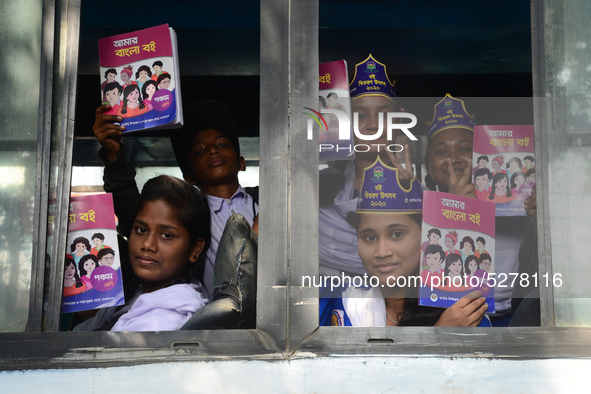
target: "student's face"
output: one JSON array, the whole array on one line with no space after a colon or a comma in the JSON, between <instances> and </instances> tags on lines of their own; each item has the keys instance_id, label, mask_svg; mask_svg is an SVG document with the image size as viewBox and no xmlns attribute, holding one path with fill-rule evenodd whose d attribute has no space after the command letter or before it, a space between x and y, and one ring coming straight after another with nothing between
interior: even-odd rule
<instances>
[{"instance_id":1,"label":"student's face","mask_svg":"<svg viewBox=\"0 0 591 394\"><path fill-rule=\"evenodd\" d=\"M480 264L480 269L484 270L488 272L489 272L491 267L491 263L490 260L486 259L487 260L483 260Z\"/></svg>"},{"instance_id":2,"label":"student's face","mask_svg":"<svg viewBox=\"0 0 591 394\"><path fill-rule=\"evenodd\" d=\"M468 242L464 242L464 250L467 251L472 251L472 247L470 243Z\"/></svg>"},{"instance_id":3,"label":"student's face","mask_svg":"<svg viewBox=\"0 0 591 394\"><path fill-rule=\"evenodd\" d=\"M125 83L129 82L130 78L130 77L127 73L123 72L120 75L122 81Z\"/></svg>"},{"instance_id":4,"label":"student's face","mask_svg":"<svg viewBox=\"0 0 591 394\"><path fill-rule=\"evenodd\" d=\"M74 278L75 272L76 274L76 269L74 265L74 264L71 263L66 266L65 265L64 275L64 279L70 279Z\"/></svg>"},{"instance_id":5,"label":"student's face","mask_svg":"<svg viewBox=\"0 0 591 394\"><path fill-rule=\"evenodd\" d=\"M478 163L478 164L480 168L485 168L487 163L488 162L484 159L481 159Z\"/></svg>"},{"instance_id":6,"label":"student's face","mask_svg":"<svg viewBox=\"0 0 591 394\"><path fill-rule=\"evenodd\" d=\"M144 80L145 79L146 79L148 75L147 71L143 71L143 70L139 72L140 79Z\"/></svg>"},{"instance_id":7,"label":"student's face","mask_svg":"<svg viewBox=\"0 0 591 394\"><path fill-rule=\"evenodd\" d=\"M445 246L449 249L453 248L454 244L451 238L447 237L445 237L444 243L445 241Z\"/></svg>"},{"instance_id":8,"label":"student's face","mask_svg":"<svg viewBox=\"0 0 591 394\"><path fill-rule=\"evenodd\" d=\"M87 273L88 274L90 274L96 267L96 265L93 260L89 259L86 261L85 261L83 266Z\"/></svg>"},{"instance_id":9,"label":"student's face","mask_svg":"<svg viewBox=\"0 0 591 394\"><path fill-rule=\"evenodd\" d=\"M108 73L107 76L107 80L110 84L110 82L114 82L116 75L117 74L112 73Z\"/></svg>"},{"instance_id":10,"label":"student's face","mask_svg":"<svg viewBox=\"0 0 591 394\"><path fill-rule=\"evenodd\" d=\"M243 157L239 157L235 149L227 137L219 131L214 129L207 129L195 135L191 141L191 149L189 155L189 164L192 175L184 174L186 180L193 184L210 186L235 181L239 171L244 171L246 165Z\"/></svg>"},{"instance_id":11,"label":"student's face","mask_svg":"<svg viewBox=\"0 0 591 394\"><path fill-rule=\"evenodd\" d=\"M146 88L146 92L150 98L155 92L156 90L156 88L153 84L149 84Z\"/></svg>"},{"instance_id":12,"label":"student's face","mask_svg":"<svg viewBox=\"0 0 591 394\"><path fill-rule=\"evenodd\" d=\"M532 174L527 178L529 182L531 182L535 183L535 174Z\"/></svg>"},{"instance_id":13,"label":"student's face","mask_svg":"<svg viewBox=\"0 0 591 394\"><path fill-rule=\"evenodd\" d=\"M107 101L112 105L117 104L117 103L119 100L119 90L116 88L109 91L107 91L106 94Z\"/></svg>"},{"instance_id":14,"label":"student's face","mask_svg":"<svg viewBox=\"0 0 591 394\"><path fill-rule=\"evenodd\" d=\"M160 73L161 69L162 68L158 65L154 65L153 68L156 74Z\"/></svg>"},{"instance_id":15,"label":"student's face","mask_svg":"<svg viewBox=\"0 0 591 394\"><path fill-rule=\"evenodd\" d=\"M427 154L428 158L427 173L430 174L440 191L447 192L449 185L449 176L447 160L450 159L454 173L457 179L463 176L464 170L472 156L473 142L473 133L467 130L458 128L441 131L434 136L430 142Z\"/></svg>"},{"instance_id":16,"label":"student's face","mask_svg":"<svg viewBox=\"0 0 591 394\"><path fill-rule=\"evenodd\" d=\"M432 233L429 238L431 244L437 244L439 242L440 236L435 233Z\"/></svg>"},{"instance_id":17,"label":"student's face","mask_svg":"<svg viewBox=\"0 0 591 394\"><path fill-rule=\"evenodd\" d=\"M136 276L141 280L144 287L144 291L148 288L152 291L163 288L173 283L181 276L187 265L195 263L203 247L203 239L195 245L191 245L188 231L177 219L175 209L162 199L146 202L135 218L132 232L129 239L129 250L131 266Z\"/></svg>"},{"instance_id":18,"label":"student's face","mask_svg":"<svg viewBox=\"0 0 591 394\"><path fill-rule=\"evenodd\" d=\"M336 104L337 100L337 98L333 96L330 96L327 98L328 100L332 107L333 106Z\"/></svg>"},{"instance_id":19,"label":"student's face","mask_svg":"<svg viewBox=\"0 0 591 394\"><path fill-rule=\"evenodd\" d=\"M470 270L470 274L474 274L478 268L478 266L475 260L471 260L468 264L468 269Z\"/></svg>"},{"instance_id":20,"label":"student's face","mask_svg":"<svg viewBox=\"0 0 591 394\"><path fill-rule=\"evenodd\" d=\"M98 247L98 246L102 245L102 241L98 238L93 238L92 240L94 244L94 245Z\"/></svg>"},{"instance_id":21,"label":"student's face","mask_svg":"<svg viewBox=\"0 0 591 394\"><path fill-rule=\"evenodd\" d=\"M84 243L77 243L76 246L76 251L78 252L82 252L86 250L86 247Z\"/></svg>"},{"instance_id":22,"label":"student's face","mask_svg":"<svg viewBox=\"0 0 591 394\"><path fill-rule=\"evenodd\" d=\"M482 242L478 241L476 243L478 249L481 250L484 248L484 244Z\"/></svg>"},{"instance_id":23,"label":"student's face","mask_svg":"<svg viewBox=\"0 0 591 394\"><path fill-rule=\"evenodd\" d=\"M457 260L450 264L448 268L451 275L456 276L458 276L461 272L461 261L459 260Z\"/></svg>"},{"instance_id":24,"label":"student's face","mask_svg":"<svg viewBox=\"0 0 591 394\"><path fill-rule=\"evenodd\" d=\"M129 93L127 98L129 102L135 103L138 101L139 97L139 91L138 89L134 89Z\"/></svg>"},{"instance_id":25,"label":"student's face","mask_svg":"<svg viewBox=\"0 0 591 394\"><path fill-rule=\"evenodd\" d=\"M410 216L403 214L362 214L358 234L358 243L359 255L368 274L379 278L381 284L386 284L387 277L410 276L418 269L420 254L420 227Z\"/></svg>"},{"instance_id":26,"label":"student's face","mask_svg":"<svg viewBox=\"0 0 591 394\"><path fill-rule=\"evenodd\" d=\"M169 89L170 85L170 78L164 78L159 85L159 88L162 89Z\"/></svg>"},{"instance_id":27,"label":"student's face","mask_svg":"<svg viewBox=\"0 0 591 394\"><path fill-rule=\"evenodd\" d=\"M488 185L488 176L486 175L476 176L476 184L478 188L483 189L487 187Z\"/></svg>"},{"instance_id":28,"label":"student's face","mask_svg":"<svg viewBox=\"0 0 591 394\"><path fill-rule=\"evenodd\" d=\"M440 253L435 253L431 254L427 254L426 258L427 264L431 270L435 271L439 268L443 260L440 257Z\"/></svg>"},{"instance_id":29,"label":"student's face","mask_svg":"<svg viewBox=\"0 0 591 394\"><path fill-rule=\"evenodd\" d=\"M518 163L514 161L510 163L510 170L513 172L517 171L519 169L518 164Z\"/></svg>"},{"instance_id":30,"label":"student's face","mask_svg":"<svg viewBox=\"0 0 591 394\"><path fill-rule=\"evenodd\" d=\"M114 255L109 253L103 256L100 261L101 265L112 266L114 263Z\"/></svg>"},{"instance_id":31,"label":"student's face","mask_svg":"<svg viewBox=\"0 0 591 394\"><path fill-rule=\"evenodd\" d=\"M524 162L526 167L530 167L532 164L532 162L528 159L524 160Z\"/></svg>"},{"instance_id":32,"label":"student's face","mask_svg":"<svg viewBox=\"0 0 591 394\"><path fill-rule=\"evenodd\" d=\"M508 182L506 177L502 177L496 184L496 188L499 190L506 190L506 189Z\"/></svg>"},{"instance_id":33,"label":"student's face","mask_svg":"<svg viewBox=\"0 0 591 394\"><path fill-rule=\"evenodd\" d=\"M356 153L356 155L366 155L375 156L378 152L378 147L371 144L382 144L389 145L395 141L388 141L386 129L388 112L396 112L396 107L393 101L386 97L372 96L365 96L351 101L351 108L353 113L358 112L358 128L360 133L364 135L375 135L379 128L380 115L382 118L382 134L373 140L363 140L354 135L354 143L369 145L371 150L365 153ZM385 152L385 147L381 146L379 152Z\"/></svg>"},{"instance_id":34,"label":"student's face","mask_svg":"<svg viewBox=\"0 0 591 394\"><path fill-rule=\"evenodd\" d=\"M493 161L492 164L491 164L494 170L497 171L500 169L500 163L497 161Z\"/></svg>"},{"instance_id":35,"label":"student's face","mask_svg":"<svg viewBox=\"0 0 591 394\"><path fill-rule=\"evenodd\" d=\"M519 175L520 176L516 176L515 180L515 184L517 188L523 184L525 180L523 176Z\"/></svg>"}]
</instances>

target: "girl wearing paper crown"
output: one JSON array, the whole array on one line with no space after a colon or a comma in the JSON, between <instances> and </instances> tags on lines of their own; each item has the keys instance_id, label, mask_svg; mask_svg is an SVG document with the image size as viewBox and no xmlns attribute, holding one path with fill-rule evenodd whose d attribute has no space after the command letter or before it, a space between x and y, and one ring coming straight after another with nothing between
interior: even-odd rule
<instances>
[{"instance_id":1,"label":"girl wearing paper crown","mask_svg":"<svg viewBox=\"0 0 591 394\"><path fill-rule=\"evenodd\" d=\"M347 213L355 211L365 168L371 165L379 155L385 161L392 164L402 172L407 172L393 154L391 160L386 154L386 149L382 146L378 153L378 143L387 145L393 142L387 140L387 134L384 130L380 138L372 141L371 149L367 152L356 152L354 160L337 163L334 167L330 167L320 172L320 207L319 244L320 275L339 275L343 273L350 275L363 275L365 271L357 252L357 235L352 227L346 221ZM358 114L358 127L361 134L376 135L380 125L385 129L387 112L396 112L398 108L395 101L394 85L387 76L386 66L373 58L371 54L362 62L357 64L354 78L350 84L351 104L351 111ZM405 147L406 163L410 162L410 150ZM364 144L369 141L358 140L355 135L354 144Z\"/></svg>"},{"instance_id":2,"label":"girl wearing paper crown","mask_svg":"<svg viewBox=\"0 0 591 394\"><path fill-rule=\"evenodd\" d=\"M460 326L477 326L482 322L487 306L479 292L472 292L447 309L424 307L418 305L418 287L416 280L420 283L420 230L422 215L422 187L414 176L409 181L409 175L385 164L378 156L371 165L364 169L361 188L356 212L349 214L349 222L357 231L359 256L369 276L365 287L349 287L344 290L341 298L324 298L320 300L320 325L373 327L415 325ZM487 319L482 325L488 325Z\"/></svg>"}]
</instances>

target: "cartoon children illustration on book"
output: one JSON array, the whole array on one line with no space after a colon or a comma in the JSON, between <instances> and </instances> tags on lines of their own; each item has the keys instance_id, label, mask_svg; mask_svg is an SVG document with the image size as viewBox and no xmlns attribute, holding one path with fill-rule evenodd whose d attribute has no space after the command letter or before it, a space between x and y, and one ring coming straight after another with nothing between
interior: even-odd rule
<instances>
[{"instance_id":1,"label":"cartoon children illustration on book","mask_svg":"<svg viewBox=\"0 0 591 394\"><path fill-rule=\"evenodd\" d=\"M117 75L117 73L116 69L112 68L106 70L104 74L105 77L105 81L101 84L101 91L103 95L102 101L105 105L108 101L107 96L106 98L105 87L110 83L114 83Z\"/></svg>"},{"instance_id":2,"label":"cartoon children illustration on book","mask_svg":"<svg viewBox=\"0 0 591 394\"><path fill-rule=\"evenodd\" d=\"M170 90L171 78L170 74L166 73L168 74L162 74L157 78L158 88L161 89L165 89Z\"/></svg>"},{"instance_id":3,"label":"cartoon children illustration on book","mask_svg":"<svg viewBox=\"0 0 591 394\"><path fill-rule=\"evenodd\" d=\"M106 248L112 248L109 246L104 245L105 236L101 233L97 232L92 235L91 239L95 246L91 249L90 253L95 256L97 256L99 251Z\"/></svg>"},{"instance_id":4,"label":"cartoon children illustration on book","mask_svg":"<svg viewBox=\"0 0 591 394\"><path fill-rule=\"evenodd\" d=\"M485 169L487 168L488 160L489 162L488 156L484 155L482 155L477 158L477 165L473 168L472 172L474 177L476 176L476 172L480 169Z\"/></svg>"},{"instance_id":5,"label":"cartoon children illustration on book","mask_svg":"<svg viewBox=\"0 0 591 394\"><path fill-rule=\"evenodd\" d=\"M76 264L74 260L72 255L66 253L64 268L63 297L67 297L79 294L86 291L86 285L81 281L77 271Z\"/></svg>"},{"instance_id":6,"label":"cartoon children illustration on book","mask_svg":"<svg viewBox=\"0 0 591 394\"><path fill-rule=\"evenodd\" d=\"M436 276L440 277L441 280L443 276L442 262L444 262L445 254L444 250L440 245L436 244L429 244L426 248L424 254L428 268L421 272L421 280L423 285L432 286L432 278ZM440 281L435 282L440 285L441 281Z\"/></svg>"},{"instance_id":7,"label":"cartoon children illustration on book","mask_svg":"<svg viewBox=\"0 0 591 394\"><path fill-rule=\"evenodd\" d=\"M445 245L447 249L446 253L446 257L451 254L456 254L460 257L460 253L456 248L455 250L455 246L457 243L458 238L458 234L456 231L452 230L446 234L445 239Z\"/></svg>"},{"instance_id":8,"label":"cartoon children illustration on book","mask_svg":"<svg viewBox=\"0 0 591 394\"><path fill-rule=\"evenodd\" d=\"M486 271L488 273L490 272L491 268L492 259L490 255L486 253L482 253L480 256L479 261L479 269Z\"/></svg>"},{"instance_id":9,"label":"cartoon children illustration on book","mask_svg":"<svg viewBox=\"0 0 591 394\"><path fill-rule=\"evenodd\" d=\"M475 193L478 199L482 200L486 200L489 196L491 192L491 188L489 184L492 178L492 174L488 168L480 168L476 171L475 176L475 183L476 187L475 189Z\"/></svg>"},{"instance_id":10,"label":"cartoon children illustration on book","mask_svg":"<svg viewBox=\"0 0 591 394\"><path fill-rule=\"evenodd\" d=\"M107 266L111 267L114 269L120 268L118 266L114 266L115 260L115 252L113 249L109 248L104 248L106 249L103 249L99 252L97 257L101 266Z\"/></svg>"},{"instance_id":11,"label":"cartoon children illustration on book","mask_svg":"<svg viewBox=\"0 0 591 394\"><path fill-rule=\"evenodd\" d=\"M504 203L509 202L515 199L515 196L511 192L509 185L509 181L508 177L506 173L498 173L493 176L493 186L490 194L488 200L492 201L496 203Z\"/></svg>"},{"instance_id":12,"label":"cartoon children illustration on book","mask_svg":"<svg viewBox=\"0 0 591 394\"><path fill-rule=\"evenodd\" d=\"M456 254L451 254L446 257L445 262L444 277L450 279L449 285L458 287L464 285L464 271L462 262L460 256Z\"/></svg>"},{"instance_id":13,"label":"cartoon children illustration on book","mask_svg":"<svg viewBox=\"0 0 591 394\"><path fill-rule=\"evenodd\" d=\"M76 264L78 264L80 260L83 256L88 255L91 248L90 244L87 238L80 236L75 239L70 246L71 252L71 256Z\"/></svg>"},{"instance_id":14,"label":"cartoon children illustration on book","mask_svg":"<svg viewBox=\"0 0 591 394\"><path fill-rule=\"evenodd\" d=\"M521 192L521 186L525 183L526 179L526 175L521 171L517 171L512 175L510 179L511 185L511 191L515 198L521 200L525 198L523 194ZM531 195L531 191L529 194Z\"/></svg>"},{"instance_id":15,"label":"cartoon children illustration on book","mask_svg":"<svg viewBox=\"0 0 591 394\"><path fill-rule=\"evenodd\" d=\"M158 77L163 74L170 74L166 71L161 70L163 66L163 62L159 60L156 60L152 65L154 72L151 76L151 80L157 81Z\"/></svg>"},{"instance_id":16,"label":"cartoon children illustration on book","mask_svg":"<svg viewBox=\"0 0 591 394\"><path fill-rule=\"evenodd\" d=\"M520 159L517 157L512 157L506 164L507 174L509 178L510 179L516 172L520 171L522 167L522 163Z\"/></svg>"},{"instance_id":17,"label":"cartoon children illustration on book","mask_svg":"<svg viewBox=\"0 0 591 394\"><path fill-rule=\"evenodd\" d=\"M120 73L120 77L123 83L122 88L123 89L131 85L137 85L137 82L133 81L131 81L131 78L133 74L133 67L132 65L128 65L124 67L123 68Z\"/></svg>"},{"instance_id":18,"label":"cartoon children illustration on book","mask_svg":"<svg viewBox=\"0 0 591 394\"><path fill-rule=\"evenodd\" d=\"M527 173L528 170L535 168L534 163L534 157L529 155L524 157L524 165L521 170L522 172Z\"/></svg>"},{"instance_id":19,"label":"cartoon children illustration on book","mask_svg":"<svg viewBox=\"0 0 591 394\"><path fill-rule=\"evenodd\" d=\"M107 115L116 115L120 108L122 103L120 97L123 91L123 89L118 82L111 82L106 85L104 89L104 93L107 101L107 103L111 105L111 109L110 109L103 114Z\"/></svg>"},{"instance_id":20,"label":"cartoon children illustration on book","mask_svg":"<svg viewBox=\"0 0 591 394\"><path fill-rule=\"evenodd\" d=\"M476 272L479 268L478 267L478 262L479 258L474 255L471 255L466 258L464 265L464 269L466 274L469 277L475 276Z\"/></svg>"},{"instance_id":21,"label":"cartoon children illustration on book","mask_svg":"<svg viewBox=\"0 0 591 394\"><path fill-rule=\"evenodd\" d=\"M81 258L79 264L78 262L78 267L81 277L80 276L81 281L85 284L87 291L93 288L91 281L91 275L94 270L99 266L99 262L97 256L93 255L92 253Z\"/></svg>"},{"instance_id":22,"label":"cartoon children illustration on book","mask_svg":"<svg viewBox=\"0 0 591 394\"><path fill-rule=\"evenodd\" d=\"M150 69L147 65L143 65L138 68L138 70L135 75L136 79L136 82L140 90L142 90L143 86L147 81L151 80L152 73Z\"/></svg>"},{"instance_id":23,"label":"cartoon children illustration on book","mask_svg":"<svg viewBox=\"0 0 591 394\"><path fill-rule=\"evenodd\" d=\"M143 103L140 93L139 87L136 85L130 85L125 88L123 92L123 104L119 110L118 114L124 118L128 118L138 116L148 112L148 106Z\"/></svg>"},{"instance_id":24,"label":"cartoon children illustration on book","mask_svg":"<svg viewBox=\"0 0 591 394\"><path fill-rule=\"evenodd\" d=\"M479 258L480 258L481 254L489 254L485 249L486 242L484 237L480 236L476 238L476 245L477 249L474 253L475 256Z\"/></svg>"},{"instance_id":25,"label":"cartoon children illustration on book","mask_svg":"<svg viewBox=\"0 0 591 394\"><path fill-rule=\"evenodd\" d=\"M500 173L506 173L507 172L500 167L504 164L504 156L502 155L498 155L493 158L493 159L491 163L492 169L493 167L493 173L492 171L493 176Z\"/></svg>"},{"instance_id":26,"label":"cartoon children illustration on book","mask_svg":"<svg viewBox=\"0 0 591 394\"><path fill-rule=\"evenodd\" d=\"M441 237L441 233L440 229L436 228L430 228L432 229L428 230L427 235L428 240L422 243L421 245L421 249L423 253L423 259L422 264L423 266L427 265L426 257L425 253L428 246L431 245L439 245L439 241Z\"/></svg>"},{"instance_id":27,"label":"cartoon children illustration on book","mask_svg":"<svg viewBox=\"0 0 591 394\"><path fill-rule=\"evenodd\" d=\"M158 89L158 85L156 81L152 80L149 80L143 85L142 90L142 95L143 101L148 107L149 111L153 109L153 105L152 105L151 101L154 94Z\"/></svg>"},{"instance_id":28,"label":"cartoon children illustration on book","mask_svg":"<svg viewBox=\"0 0 591 394\"><path fill-rule=\"evenodd\" d=\"M461 257L463 262L465 262L466 258L469 256L474 254L475 244L474 246L474 241L471 237L467 236L466 236L462 239L461 244L460 244L462 248L460 252Z\"/></svg>"}]
</instances>

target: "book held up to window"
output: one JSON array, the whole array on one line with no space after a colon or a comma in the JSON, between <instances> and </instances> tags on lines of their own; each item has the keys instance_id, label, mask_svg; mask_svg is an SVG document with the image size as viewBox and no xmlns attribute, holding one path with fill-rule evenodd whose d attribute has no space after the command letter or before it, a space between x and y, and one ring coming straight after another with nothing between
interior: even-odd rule
<instances>
[{"instance_id":1,"label":"book held up to window","mask_svg":"<svg viewBox=\"0 0 591 394\"><path fill-rule=\"evenodd\" d=\"M104 114L124 117L120 124L126 127L125 133L148 129L152 130L178 128L182 126L183 118L180 88L180 81L176 32L165 24L150 28L104 38L99 40L99 55L101 83L100 88L102 104L110 104L112 108Z\"/></svg>"},{"instance_id":2,"label":"book held up to window","mask_svg":"<svg viewBox=\"0 0 591 394\"><path fill-rule=\"evenodd\" d=\"M319 95L318 112L311 108L306 108L311 113L307 113L319 125L319 157L320 161L326 161L352 158L354 153L352 146L353 141L350 123L351 115L351 107L348 78L347 64L345 60L319 64ZM313 120L308 118L308 128L310 131Z\"/></svg>"},{"instance_id":3,"label":"book held up to window","mask_svg":"<svg viewBox=\"0 0 591 394\"><path fill-rule=\"evenodd\" d=\"M532 195L532 190L535 185L535 176L534 131L533 126L517 125L482 125L474 127L473 164L473 182L475 186L477 198L496 203L496 216L526 216L524 205L524 200Z\"/></svg>"},{"instance_id":4,"label":"book held up to window","mask_svg":"<svg viewBox=\"0 0 591 394\"><path fill-rule=\"evenodd\" d=\"M64 267L64 280L62 304L62 313L67 313L113 306L124 305L124 299L120 259L112 196L111 194L94 194L96 195L72 196L70 200L67 245Z\"/></svg>"},{"instance_id":5,"label":"book held up to window","mask_svg":"<svg viewBox=\"0 0 591 394\"><path fill-rule=\"evenodd\" d=\"M421 230L421 264L420 269L421 285L419 293L419 304L427 306L450 307L462 297L478 289L486 299L489 306L488 312L495 312L494 292L495 262L495 203L443 192L423 191L423 214Z\"/></svg>"}]
</instances>

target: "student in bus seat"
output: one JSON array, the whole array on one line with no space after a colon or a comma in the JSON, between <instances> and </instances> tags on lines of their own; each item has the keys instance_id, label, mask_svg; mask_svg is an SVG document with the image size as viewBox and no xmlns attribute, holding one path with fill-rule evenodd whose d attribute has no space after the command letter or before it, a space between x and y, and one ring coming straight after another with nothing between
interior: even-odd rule
<instances>
[{"instance_id":1,"label":"student in bus seat","mask_svg":"<svg viewBox=\"0 0 591 394\"><path fill-rule=\"evenodd\" d=\"M354 144L371 143L369 152L355 152L355 160L338 162L333 166L320 171L319 251L320 275L339 275L343 273L349 276L362 275L366 272L358 255L357 244L357 234L347 221L347 213L355 211L363 176L363 170L374 162L379 155L385 163L392 163L383 147L378 151L378 144L388 145L393 142L387 140L387 134L384 130L379 138L370 142L361 140L354 136ZM370 55L367 59L355 66L355 75L350 85L351 111L358 114L358 127L361 134L375 135L379 127L379 117L383 115L383 125L387 124L385 113L398 111L399 107L396 102L393 84L387 75L386 66L375 59ZM365 72L371 64L372 73ZM410 157L409 149L405 149L405 153ZM399 164L398 159L392 156L396 163L391 164ZM379 90L367 90L369 86ZM380 82L374 84L374 79Z\"/></svg>"},{"instance_id":2,"label":"student in bus seat","mask_svg":"<svg viewBox=\"0 0 591 394\"><path fill-rule=\"evenodd\" d=\"M434 116L430 123L427 135L428 143L425 164L427 175L425 179L425 185L430 190L436 190L476 198L475 188L472 182L472 165L474 116L468 113L463 101L455 98L448 94L434 106ZM524 217L497 217L495 223L495 239L496 247L494 252L495 266L495 273L498 279L500 274L507 275L518 272L518 250L529 218ZM504 318L500 324L506 325L511 312L511 305L512 287L495 288L495 306L496 312L492 315L493 323ZM443 113L448 114L450 110L456 115L457 123L448 124L441 120ZM502 157L498 156L492 160L495 168L499 168L503 161ZM532 205L532 199L524 200L526 211ZM501 169L500 173L506 172Z\"/></svg>"},{"instance_id":3,"label":"student in bus seat","mask_svg":"<svg viewBox=\"0 0 591 394\"><path fill-rule=\"evenodd\" d=\"M251 328L255 326L257 237L244 217L234 213L230 218L221 239L221 249L216 260L214 301L210 302L203 296L201 283L205 254L210 241L210 221L209 206L203 194L185 181L165 175L148 180L142 191L137 212L129 239L129 257L133 273L133 294L124 306L100 309L95 316L74 327L75 331L103 330L120 331L165 331L181 329Z\"/></svg>"},{"instance_id":4,"label":"student in bus seat","mask_svg":"<svg viewBox=\"0 0 591 394\"><path fill-rule=\"evenodd\" d=\"M418 301L420 279L416 282L412 278L420 277L422 202L422 187L416 178L399 165L394 169L377 158L366 170L360 193L371 195L379 183L390 197L375 193L375 197L368 197L359 200L356 212L348 213L349 222L358 234L358 253L368 274L380 282L360 287L349 287L333 298L320 298L320 324L334 326L380 327L389 326L490 326L490 322L483 316L488 307L480 291L469 292L447 309L419 306ZM460 255L447 256L447 260L454 259L460 273L462 268ZM383 169L383 178L373 179L371 175L378 166ZM439 248L441 258L444 254L440 246L432 245ZM463 290L469 291L468 286L462 286ZM446 267L448 273L453 271Z\"/></svg>"},{"instance_id":5,"label":"student in bus seat","mask_svg":"<svg viewBox=\"0 0 591 394\"><path fill-rule=\"evenodd\" d=\"M244 216L250 225L257 231L258 201L258 188L242 188L238 180L238 173L245 170L245 161L240 152L237 128L232 114L225 105L217 101L202 101L184 107L184 124L182 129L171 131L171 142L177 161L186 181L198 187L205 195L211 211L212 239L207 253L204 271L203 292L206 298L212 300L215 257L226 222L233 213L238 213ZM121 141L122 134L126 128L115 123L121 121L121 116L103 116L104 112L109 110L109 105L97 108L93 130L102 147L98 156L105 162L104 179L104 190L113 194L115 211L119 219L119 231L125 235L129 235L139 193L134 179L135 167L125 159L125 150Z\"/></svg>"},{"instance_id":6,"label":"student in bus seat","mask_svg":"<svg viewBox=\"0 0 591 394\"><path fill-rule=\"evenodd\" d=\"M100 309L94 317L73 328L78 331L97 330L128 331L158 331L177 330L199 309L203 307L208 301L202 294L200 277L203 271L204 253L210 242L210 216L207 201L200 191L180 179L165 175L148 180L143 189L138 204L138 208L129 239L129 260L133 271L134 293L124 306Z\"/></svg>"}]
</instances>

